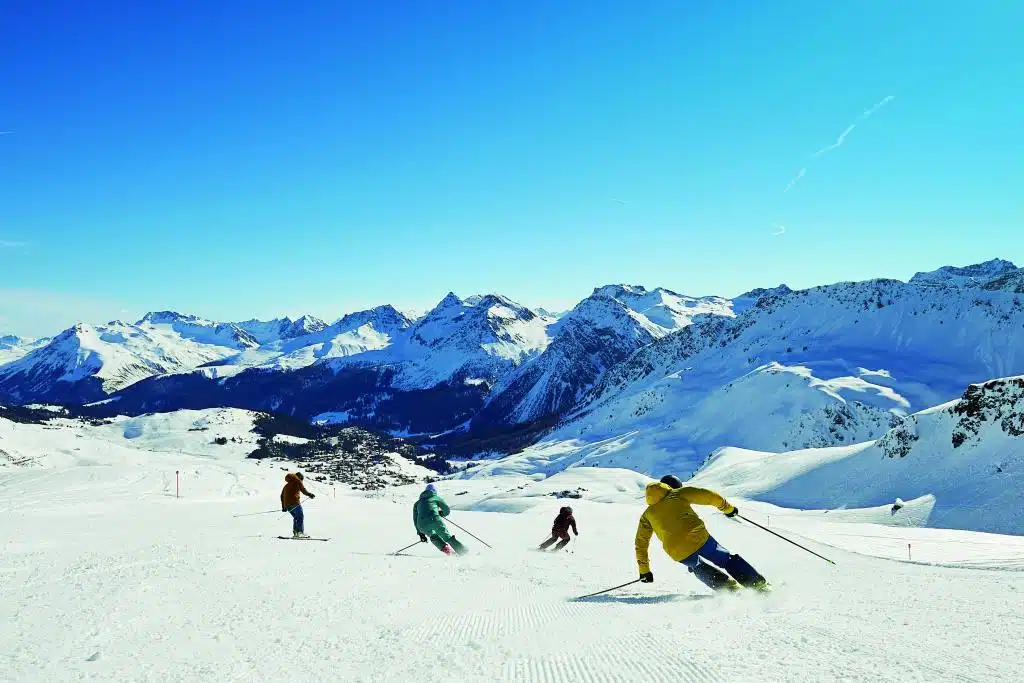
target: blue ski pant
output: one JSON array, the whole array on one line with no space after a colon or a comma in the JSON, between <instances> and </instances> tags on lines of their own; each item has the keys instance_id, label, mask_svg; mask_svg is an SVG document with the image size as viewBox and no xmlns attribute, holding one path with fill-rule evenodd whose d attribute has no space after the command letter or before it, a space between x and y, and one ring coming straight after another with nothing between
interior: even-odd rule
<instances>
[{"instance_id":1,"label":"blue ski pant","mask_svg":"<svg viewBox=\"0 0 1024 683\"><path fill-rule=\"evenodd\" d=\"M289 512L293 518L293 533L304 533L304 514L300 503L289 510Z\"/></svg>"},{"instance_id":2,"label":"blue ski pant","mask_svg":"<svg viewBox=\"0 0 1024 683\"><path fill-rule=\"evenodd\" d=\"M710 563L715 565L720 568L725 569L730 559L731 553L713 538L709 536L708 541L700 548L688 557L680 561L685 565L692 570L696 568L701 558Z\"/></svg>"}]
</instances>

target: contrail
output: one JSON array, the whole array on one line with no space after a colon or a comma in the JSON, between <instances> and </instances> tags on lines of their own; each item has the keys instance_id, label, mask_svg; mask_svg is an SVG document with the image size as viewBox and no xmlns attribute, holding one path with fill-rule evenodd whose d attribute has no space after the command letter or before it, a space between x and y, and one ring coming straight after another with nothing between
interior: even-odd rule
<instances>
[{"instance_id":1,"label":"contrail","mask_svg":"<svg viewBox=\"0 0 1024 683\"><path fill-rule=\"evenodd\" d=\"M849 126L840 134L835 143L832 144L815 152L811 157L811 159L817 158L842 145L848 135L856 128L857 124L853 124Z\"/></svg>"},{"instance_id":2,"label":"contrail","mask_svg":"<svg viewBox=\"0 0 1024 683\"><path fill-rule=\"evenodd\" d=\"M777 231L771 234L774 236L777 236L782 235L786 233L786 229L785 226L780 224L776 223Z\"/></svg>"},{"instance_id":3,"label":"contrail","mask_svg":"<svg viewBox=\"0 0 1024 683\"><path fill-rule=\"evenodd\" d=\"M862 114L862 120L867 118L885 106L890 102L896 98L891 95L884 98L876 104L867 110Z\"/></svg>"},{"instance_id":4,"label":"contrail","mask_svg":"<svg viewBox=\"0 0 1024 683\"><path fill-rule=\"evenodd\" d=\"M615 198L612 198L612 201L622 204L627 204L627 202L623 200Z\"/></svg>"},{"instance_id":5,"label":"contrail","mask_svg":"<svg viewBox=\"0 0 1024 683\"><path fill-rule=\"evenodd\" d=\"M846 139L856 128L861 123L895 99L895 96L889 95L884 98L869 108L863 111L858 120L846 127L838 137L835 142L818 150L811 155L810 160L815 160L838 148L843 145ZM807 167L804 167L790 183L785 189L783 193L788 193L796 183L804 177Z\"/></svg>"},{"instance_id":6,"label":"contrail","mask_svg":"<svg viewBox=\"0 0 1024 683\"><path fill-rule=\"evenodd\" d=\"M784 191L786 193L802 179L806 173L807 168L805 167L800 169L800 170L797 174L790 182L787 186Z\"/></svg>"}]
</instances>

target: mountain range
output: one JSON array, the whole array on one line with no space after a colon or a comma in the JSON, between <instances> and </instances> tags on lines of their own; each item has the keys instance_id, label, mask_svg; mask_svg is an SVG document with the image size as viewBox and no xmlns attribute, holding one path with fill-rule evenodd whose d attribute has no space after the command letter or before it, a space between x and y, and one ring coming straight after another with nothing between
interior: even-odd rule
<instances>
[{"instance_id":1,"label":"mountain range","mask_svg":"<svg viewBox=\"0 0 1024 683\"><path fill-rule=\"evenodd\" d=\"M584 462L600 449L602 461L614 465L615 456L697 465L723 444L768 451L829 446L878 438L905 416L956 398L969 383L1024 373L1024 269L1000 259L960 268L948 266L901 281L880 279L793 290L785 285L756 289L734 298L685 296L666 289L624 285L602 286L570 310L557 314L527 308L497 294L461 298L452 293L416 320L387 305L347 315L331 324L310 316L263 321L218 322L173 312L150 313L135 323L77 324L46 341L0 336L0 404L66 404L101 414L133 415L189 408L231 407L284 413L316 422L357 424L450 447L459 444L472 450L518 450L495 436L529 434L529 442L573 444L574 462Z\"/></svg>"}]
</instances>

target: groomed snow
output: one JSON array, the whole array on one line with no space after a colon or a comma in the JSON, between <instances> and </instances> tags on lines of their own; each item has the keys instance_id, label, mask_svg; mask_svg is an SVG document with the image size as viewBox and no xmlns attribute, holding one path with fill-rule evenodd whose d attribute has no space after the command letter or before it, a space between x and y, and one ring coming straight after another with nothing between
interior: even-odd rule
<instances>
[{"instance_id":1,"label":"groomed snow","mask_svg":"<svg viewBox=\"0 0 1024 683\"><path fill-rule=\"evenodd\" d=\"M453 507L452 519L495 546L489 550L457 530L473 554L455 561L419 544L398 558L387 553L416 541L409 516L419 485L360 495L309 483L318 498L305 504L308 533L332 537L328 543L281 541L273 537L290 531L290 519L278 510L283 467L184 444L159 452L160 431L178 432L196 416L180 415L165 428L152 421L136 424L139 434L126 440L127 422L102 428L99 434L4 423L0 447L24 453L52 448L47 437L82 443L76 458L62 457L23 467L0 466L0 534L4 550L0 566L0 671L5 681L285 681L713 681L1018 681L1023 679L1024 575L1019 571L1024 553L1021 538L875 524L882 510L863 511L864 519L794 511L738 499L743 514L788 534L838 563L831 566L749 525L702 510L715 537L759 567L777 587L773 595L713 596L653 546L654 585L635 585L587 602L572 598L636 578L633 539L645 478L624 470L578 468L550 478L514 476L444 481L438 487ZM568 503L575 509L581 534L566 553L546 556L529 550L545 537L558 506ZM549 494L586 488L581 499L559 499ZM181 471L182 499L175 498L175 471ZM913 560L899 556L910 542ZM225 425L245 422L225 415Z\"/></svg>"}]
</instances>

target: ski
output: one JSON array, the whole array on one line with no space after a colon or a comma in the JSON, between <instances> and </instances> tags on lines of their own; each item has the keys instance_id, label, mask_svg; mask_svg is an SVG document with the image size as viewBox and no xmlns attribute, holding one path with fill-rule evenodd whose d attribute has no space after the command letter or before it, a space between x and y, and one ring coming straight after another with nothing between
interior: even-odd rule
<instances>
[{"instance_id":1,"label":"ski","mask_svg":"<svg viewBox=\"0 0 1024 683\"><path fill-rule=\"evenodd\" d=\"M288 540L301 540L324 541L328 541L329 538L303 537L285 536L278 536L277 539Z\"/></svg>"}]
</instances>

